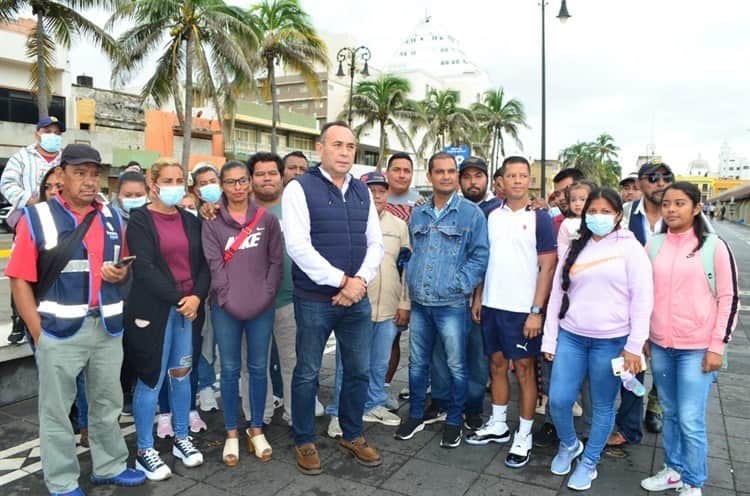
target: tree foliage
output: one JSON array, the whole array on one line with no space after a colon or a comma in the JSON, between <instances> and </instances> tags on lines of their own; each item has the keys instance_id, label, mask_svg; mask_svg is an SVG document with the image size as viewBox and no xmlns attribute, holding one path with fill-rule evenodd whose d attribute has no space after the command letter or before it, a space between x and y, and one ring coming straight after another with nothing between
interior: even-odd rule
<instances>
[{"instance_id":1,"label":"tree foliage","mask_svg":"<svg viewBox=\"0 0 750 496\"><path fill-rule=\"evenodd\" d=\"M621 176L621 167L617 159L619 148L615 144L611 135L604 133L591 142L579 142L567 147L560 152L559 159L565 168L578 168L591 180L596 182L602 186L617 187Z\"/></svg>"}]
</instances>

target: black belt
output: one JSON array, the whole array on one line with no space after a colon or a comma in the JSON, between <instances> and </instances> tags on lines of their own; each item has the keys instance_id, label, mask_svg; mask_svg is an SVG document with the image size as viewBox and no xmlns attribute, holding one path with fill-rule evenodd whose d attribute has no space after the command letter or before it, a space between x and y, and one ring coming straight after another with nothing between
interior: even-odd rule
<instances>
[{"instance_id":1,"label":"black belt","mask_svg":"<svg viewBox=\"0 0 750 496\"><path fill-rule=\"evenodd\" d=\"M95 308L90 308L88 311L86 316L89 317L100 317L101 313L99 308L97 307Z\"/></svg>"}]
</instances>

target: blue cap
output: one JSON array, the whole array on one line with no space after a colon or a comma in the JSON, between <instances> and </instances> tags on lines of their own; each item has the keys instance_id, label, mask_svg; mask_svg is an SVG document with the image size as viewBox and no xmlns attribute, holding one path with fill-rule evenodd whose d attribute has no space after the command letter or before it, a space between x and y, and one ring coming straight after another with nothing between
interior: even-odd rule
<instances>
[{"instance_id":1,"label":"blue cap","mask_svg":"<svg viewBox=\"0 0 750 496\"><path fill-rule=\"evenodd\" d=\"M367 185L377 184L381 184L388 188L388 183L386 177L379 171L372 171L361 176L359 179Z\"/></svg>"},{"instance_id":2,"label":"blue cap","mask_svg":"<svg viewBox=\"0 0 750 496\"><path fill-rule=\"evenodd\" d=\"M57 125L60 129L61 132L65 132L66 130L64 123L60 121L57 117L53 116L49 116L42 119L37 123L36 128L37 131L43 128L48 127L52 125Z\"/></svg>"}]
</instances>

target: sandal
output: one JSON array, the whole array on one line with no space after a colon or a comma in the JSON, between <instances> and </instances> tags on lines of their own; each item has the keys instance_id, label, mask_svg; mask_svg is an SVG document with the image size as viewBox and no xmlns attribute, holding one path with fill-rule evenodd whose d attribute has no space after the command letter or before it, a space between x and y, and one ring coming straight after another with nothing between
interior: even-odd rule
<instances>
[{"instance_id":1,"label":"sandal","mask_svg":"<svg viewBox=\"0 0 750 496\"><path fill-rule=\"evenodd\" d=\"M250 429L246 429L247 443L247 448L250 453L254 453L258 460L264 462L271 460L272 454L272 449L265 437L264 434L252 435Z\"/></svg>"},{"instance_id":2,"label":"sandal","mask_svg":"<svg viewBox=\"0 0 750 496\"><path fill-rule=\"evenodd\" d=\"M222 455L222 461L226 466L233 467L237 465L239 461L239 438L226 438L224 447Z\"/></svg>"},{"instance_id":3,"label":"sandal","mask_svg":"<svg viewBox=\"0 0 750 496\"><path fill-rule=\"evenodd\" d=\"M607 440L606 447L621 447L630 443L626 439L620 432L613 432Z\"/></svg>"}]
</instances>

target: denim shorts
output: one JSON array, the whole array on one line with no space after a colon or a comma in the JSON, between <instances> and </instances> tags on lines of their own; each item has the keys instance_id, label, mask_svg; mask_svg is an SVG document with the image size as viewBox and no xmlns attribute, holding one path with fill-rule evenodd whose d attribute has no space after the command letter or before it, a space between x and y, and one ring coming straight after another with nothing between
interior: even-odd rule
<instances>
[{"instance_id":1,"label":"denim shorts","mask_svg":"<svg viewBox=\"0 0 750 496\"><path fill-rule=\"evenodd\" d=\"M482 306L481 325L485 353L489 356L497 352L502 352L506 359L520 359L538 356L541 352L541 335L529 340L524 336L523 329L529 314L496 309Z\"/></svg>"}]
</instances>

